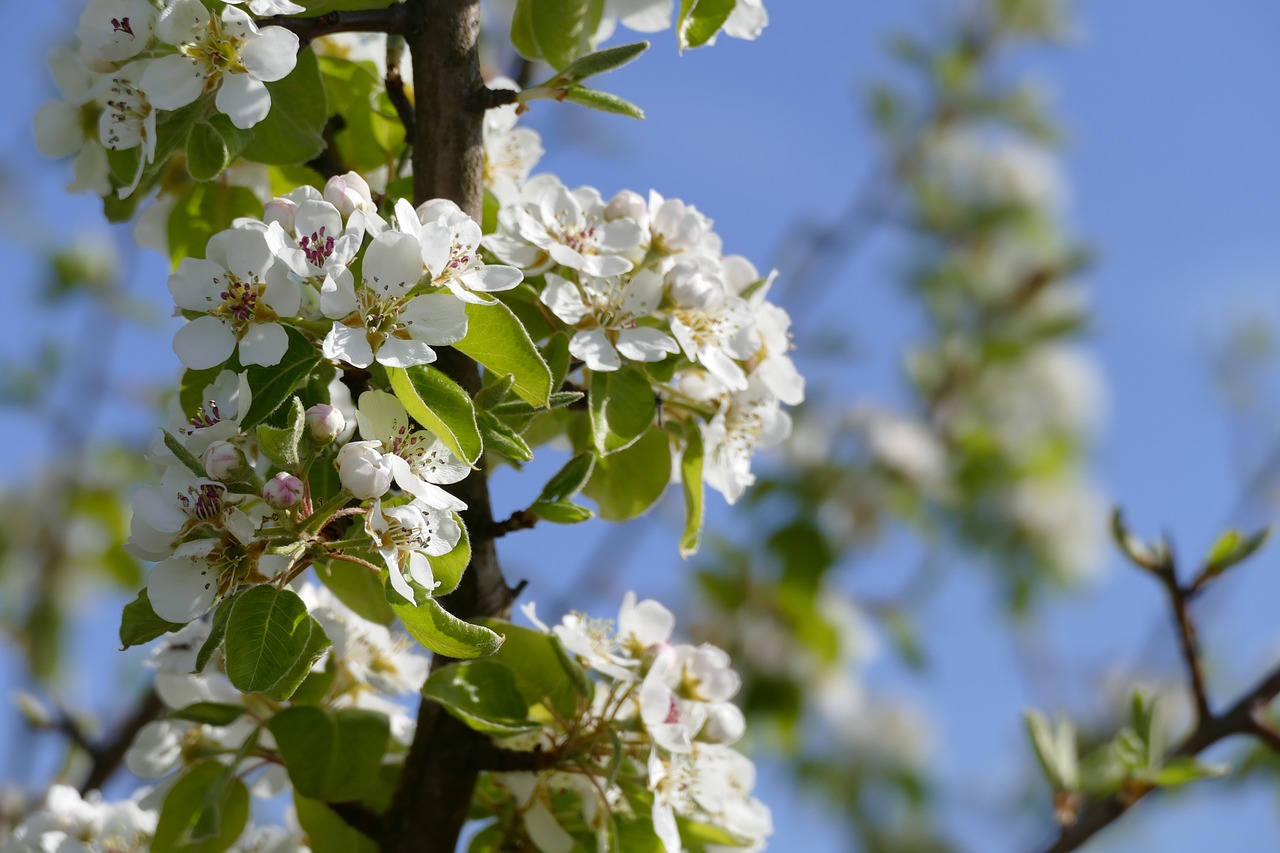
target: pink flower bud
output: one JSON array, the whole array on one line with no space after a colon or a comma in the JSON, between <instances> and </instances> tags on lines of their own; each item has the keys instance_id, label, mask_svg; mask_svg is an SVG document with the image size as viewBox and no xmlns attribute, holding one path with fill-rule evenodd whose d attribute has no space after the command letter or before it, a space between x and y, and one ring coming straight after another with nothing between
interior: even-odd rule
<instances>
[{"instance_id":1,"label":"pink flower bud","mask_svg":"<svg viewBox=\"0 0 1280 853\"><path fill-rule=\"evenodd\" d=\"M341 411L335 407L325 404L317 404L308 409L305 416L311 435L315 441L321 444L328 444L335 440L346 428L346 420Z\"/></svg>"},{"instance_id":2,"label":"pink flower bud","mask_svg":"<svg viewBox=\"0 0 1280 853\"><path fill-rule=\"evenodd\" d=\"M391 464L379 450L380 442L356 441L347 444L337 454L336 463L341 481L344 487L356 497L363 500L381 497L390 487L393 475Z\"/></svg>"},{"instance_id":3,"label":"pink flower bud","mask_svg":"<svg viewBox=\"0 0 1280 853\"><path fill-rule=\"evenodd\" d=\"M343 217L348 217L356 210L372 207L372 197L370 187L363 177L353 171L343 175L331 177L326 184L323 193L324 200L335 206Z\"/></svg>"},{"instance_id":4,"label":"pink flower bud","mask_svg":"<svg viewBox=\"0 0 1280 853\"><path fill-rule=\"evenodd\" d=\"M698 735L699 740L715 744L731 744L737 742L745 734L746 722L742 711L735 705L726 702L709 704L707 718Z\"/></svg>"},{"instance_id":5,"label":"pink flower bud","mask_svg":"<svg viewBox=\"0 0 1280 853\"><path fill-rule=\"evenodd\" d=\"M209 477L215 480L224 481L232 480L243 467L244 459L240 451L227 441L219 440L211 443L202 454L202 463Z\"/></svg>"},{"instance_id":6,"label":"pink flower bud","mask_svg":"<svg viewBox=\"0 0 1280 853\"><path fill-rule=\"evenodd\" d=\"M273 222L278 222L286 233L292 234L295 229L295 215L298 207L297 203L290 199L282 197L276 197L264 205L263 221L269 225Z\"/></svg>"},{"instance_id":7,"label":"pink flower bud","mask_svg":"<svg viewBox=\"0 0 1280 853\"><path fill-rule=\"evenodd\" d=\"M302 500L304 493L304 485L300 479L286 472L281 472L265 485L263 491L263 497L268 503L277 508L286 509L296 505Z\"/></svg>"}]
</instances>

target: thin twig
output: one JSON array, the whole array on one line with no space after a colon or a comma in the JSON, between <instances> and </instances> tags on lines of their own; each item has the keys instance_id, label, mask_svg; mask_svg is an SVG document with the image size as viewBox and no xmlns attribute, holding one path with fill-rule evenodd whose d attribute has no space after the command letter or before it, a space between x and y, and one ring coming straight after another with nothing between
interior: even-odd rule
<instances>
[{"instance_id":1,"label":"thin twig","mask_svg":"<svg viewBox=\"0 0 1280 853\"><path fill-rule=\"evenodd\" d=\"M518 510L502 521L495 523L491 531L491 537L500 538L508 533L527 529L531 529L537 525L539 517L529 509Z\"/></svg>"},{"instance_id":2,"label":"thin twig","mask_svg":"<svg viewBox=\"0 0 1280 853\"><path fill-rule=\"evenodd\" d=\"M1198 722L1212 717L1200 654L1197 631L1189 611L1190 591L1179 583L1173 561L1168 559L1154 573L1165 588L1174 618L1180 651L1190 685Z\"/></svg>"}]
</instances>

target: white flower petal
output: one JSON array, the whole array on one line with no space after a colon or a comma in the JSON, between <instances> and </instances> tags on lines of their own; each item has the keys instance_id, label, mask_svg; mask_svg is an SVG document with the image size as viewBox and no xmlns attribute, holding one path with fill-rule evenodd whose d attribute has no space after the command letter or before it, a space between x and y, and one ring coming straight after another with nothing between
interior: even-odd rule
<instances>
[{"instance_id":1,"label":"white flower petal","mask_svg":"<svg viewBox=\"0 0 1280 853\"><path fill-rule=\"evenodd\" d=\"M618 353L606 337L602 329L597 328L576 333L570 341L569 347L571 355L582 360L589 369L596 371L610 371L617 370L622 366Z\"/></svg>"},{"instance_id":2,"label":"white flower petal","mask_svg":"<svg viewBox=\"0 0 1280 853\"><path fill-rule=\"evenodd\" d=\"M224 74L215 99L217 109L226 114L237 128L247 129L252 127L267 117L271 107L271 96L264 83L248 74L228 72Z\"/></svg>"},{"instance_id":3,"label":"white flower petal","mask_svg":"<svg viewBox=\"0 0 1280 853\"><path fill-rule=\"evenodd\" d=\"M195 370L208 369L224 363L235 349L236 337L229 323L218 317L206 315L192 320L176 333L173 343L173 350L186 367Z\"/></svg>"},{"instance_id":4,"label":"white flower petal","mask_svg":"<svg viewBox=\"0 0 1280 853\"><path fill-rule=\"evenodd\" d=\"M283 326L276 323L256 323L248 325L239 346L240 361L244 366L255 365L270 366L279 364L288 347L288 336Z\"/></svg>"},{"instance_id":5,"label":"white flower petal","mask_svg":"<svg viewBox=\"0 0 1280 853\"><path fill-rule=\"evenodd\" d=\"M619 330L617 340L617 350L625 357L634 361L651 362L663 360L668 354L678 353L680 348L676 341L658 329L640 326L635 328Z\"/></svg>"},{"instance_id":6,"label":"white flower petal","mask_svg":"<svg viewBox=\"0 0 1280 853\"><path fill-rule=\"evenodd\" d=\"M162 110L176 110L193 102L204 92L206 76L197 62L182 54L175 54L158 58L147 65L138 84L138 88L145 92L154 108Z\"/></svg>"},{"instance_id":7,"label":"white flower petal","mask_svg":"<svg viewBox=\"0 0 1280 853\"><path fill-rule=\"evenodd\" d=\"M282 79L294 70L296 66L299 40L297 35L282 27L269 26L262 29L257 37L249 39L240 50L240 58L249 74L263 82L274 82Z\"/></svg>"}]
</instances>

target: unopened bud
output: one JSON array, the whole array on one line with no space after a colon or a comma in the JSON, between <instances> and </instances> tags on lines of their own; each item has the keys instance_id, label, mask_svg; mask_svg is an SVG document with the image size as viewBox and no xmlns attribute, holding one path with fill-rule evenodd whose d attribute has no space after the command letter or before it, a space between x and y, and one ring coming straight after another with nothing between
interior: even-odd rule
<instances>
[{"instance_id":1,"label":"unopened bud","mask_svg":"<svg viewBox=\"0 0 1280 853\"><path fill-rule=\"evenodd\" d=\"M698 739L708 743L728 745L737 742L745 734L746 722L742 711L734 704L724 702L709 704L707 718L698 735Z\"/></svg>"},{"instance_id":2,"label":"unopened bud","mask_svg":"<svg viewBox=\"0 0 1280 853\"><path fill-rule=\"evenodd\" d=\"M331 177L326 184L323 193L324 200L335 206L343 217L348 217L355 211L372 207L372 197L369 185L359 174L352 171L342 175Z\"/></svg>"},{"instance_id":3,"label":"unopened bud","mask_svg":"<svg viewBox=\"0 0 1280 853\"><path fill-rule=\"evenodd\" d=\"M317 443L326 444L333 442L346 428L346 421L344 416L338 408L325 404L316 404L306 411L306 421L312 437Z\"/></svg>"},{"instance_id":4,"label":"unopened bud","mask_svg":"<svg viewBox=\"0 0 1280 853\"><path fill-rule=\"evenodd\" d=\"M295 217L298 206L296 202L288 198L276 197L264 205L263 221L269 225L273 222L279 223L285 232L292 234L295 229Z\"/></svg>"},{"instance_id":5,"label":"unopened bud","mask_svg":"<svg viewBox=\"0 0 1280 853\"><path fill-rule=\"evenodd\" d=\"M296 505L301 501L304 495L304 485L300 479L286 472L280 472L263 487L263 497L268 503L277 508L286 509Z\"/></svg>"},{"instance_id":6,"label":"unopened bud","mask_svg":"<svg viewBox=\"0 0 1280 853\"><path fill-rule=\"evenodd\" d=\"M227 441L219 440L211 443L204 452L201 460L206 472L210 478L220 481L232 481L242 469L244 464L244 459L240 451Z\"/></svg>"},{"instance_id":7,"label":"unopened bud","mask_svg":"<svg viewBox=\"0 0 1280 853\"><path fill-rule=\"evenodd\" d=\"M605 219L611 221L622 219L630 219L640 222L646 221L648 213L645 199L635 192L628 190L622 190L611 199L605 210Z\"/></svg>"}]
</instances>

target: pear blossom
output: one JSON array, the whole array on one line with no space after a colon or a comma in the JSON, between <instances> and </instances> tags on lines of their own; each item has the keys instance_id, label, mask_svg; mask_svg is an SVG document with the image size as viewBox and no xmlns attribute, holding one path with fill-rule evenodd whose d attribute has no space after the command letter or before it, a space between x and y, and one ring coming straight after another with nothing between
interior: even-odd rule
<instances>
[{"instance_id":1,"label":"pear blossom","mask_svg":"<svg viewBox=\"0 0 1280 853\"><path fill-rule=\"evenodd\" d=\"M414 430L404 407L394 395L381 391L368 391L361 396L356 416L362 438L378 445L383 455L382 460L389 468L396 484L407 493L422 501L433 509L455 511L466 509L466 504L439 487L461 481L470 473L470 468L453 454L438 437L425 430Z\"/></svg>"},{"instance_id":2,"label":"pear blossom","mask_svg":"<svg viewBox=\"0 0 1280 853\"><path fill-rule=\"evenodd\" d=\"M403 199L397 205L397 221L412 226L421 221L417 234L421 246L423 262L434 285L446 287L453 295L465 302L489 305L496 300L479 294L507 291L519 285L523 279L523 273L515 267L497 264L484 264L480 249L483 236L480 226L453 202L445 199L427 201L414 212Z\"/></svg>"},{"instance_id":3,"label":"pear blossom","mask_svg":"<svg viewBox=\"0 0 1280 853\"><path fill-rule=\"evenodd\" d=\"M198 478L182 466L173 466L166 471L158 486L145 487L134 494L132 501L131 536L125 547L140 559L158 560L172 554L177 542L201 525L210 524L227 530L242 543L251 541L255 527L255 522L230 500L225 486L211 479Z\"/></svg>"},{"instance_id":4,"label":"pear blossom","mask_svg":"<svg viewBox=\"0 0 1280 853\"><path fill-rule=\"evenodd\" d=\"M521 188L544 153L539 134L529 128L517 127L518 115L515 103L486 110L483 127L484 163L484 180L486 188L495 196L502 207L519 203ZM500 77L489 81L489 88L517 89L516 84L507 78Z\"/></svg>"},{"instance_id":5,"label":"pear blossom","mask_svg":"<svg viewBox=\"0 0 1280 853\"><path fill-rule=\"evenodd\" d=\"M660 361L668 355L681 352L679 344L661 329L638 323L651 315L661 301L664 289L663 278L652 270L644 269L629 276L602 279L583 275L577 284L553 273L545 274L546 285L539 298L558 318L579 329L570 340L569 348L572 355L584 361L591 370L611 371L621 368L621 357L643 362Z\"/></svg>"},{"instance_id":6,"label":"pear blossom","mask_svg":"<svg viewBox=\"0 0 1280 853\"><path fill-rule=\"evenodd\" d=\"M705 450L704 477L707 484L721 492L730 504L734 503L756 479L750 470L751 458L756 449L773 446L786 438L791 430L791 417L780 409L778 398L769 391L758 378L753 378L746 389L724 399L714 418L702 428Z\"/></svg>"},{"instance_id":7,"label":"pear blossom","mask_svg":"<svg viewBox=\"0 0 1280 853\"><path fill-rule=\"evenodd\" d=\"M275 15L289 15L298 14L306 11L305 7L287 0L225 0L225 2L237 5L246 4L253 15L261 17Z\"/></svg>"},{"instance_id":8,"label":"pear blossom","mask_svg":"<svg viewBox=\"0 0 1280 853\"><path fill-rule=\"evenodd\" d=\"M278 222L284 235L283 245L274 246L277 255L302 281L320 287L326 275L336 274L352 263L360 249L365 233L365 217L358 211L352 211L345 219L338 208L324 199L314 187L304 186L285 196L274 198L264 206L264 221L245 220L245 226L269 230L272 222Z\"/></svg>"},{"instance_id":9,"label":"pear blossom","mask_svg":"<svg viewBox=\"0 0 1280 853\"><path fill-rule=\"evenodd\" d=\"M136 190L146 166L154 162L157 139L156 112L146 95L133 82L141 70L135 62L111 78L105 107L99 118L99 137L103 146L111 150L123 150L139 147L141 151L134 177L128 185L118 190L118 195L123 198L130 195Z\"/></svg>"},{"instance_id":10,"label":"pear blossom","mask_svg":"<svg viewBox=\"0 0 1280 853\"><path fill-rule=\"evenodd\" d=\"M55 783L48 791L41 809L31 812L10 833L0 847L6 853L91 853L95 851L110 851L114 853L143 853L150 850L158 819L156 812L145 809L135 800L106 803L98 791L91 791L82 798L74 787Z\"/></svg>"},{"instance_id":11,"label":"pear blossom","mask_svg":"<svg viewBox=\"0 0 1280 853\"><path fill-rule=\"evenodd\" d=\"M208 242L205 259L184 258L169 279L169 289L179 308L202 314L178 331L173 343L174 351L188 368L197 370L213 367L226 361L238 345L241 364L270 366L279 363L288 346L287 333L277 320L296 316L300 305L300 286L290 278L286 266L276 263L267 235L274 232L278 241L284 240L278 225L271 225L267 232L251 229L230 229L214 235Z\"/></svg>"},{"instance_id":12,"label":"pear blossom","mask_svg":"<svg viewBox=\"0 0 1280 853\"><path fill-rule=\"evenodd\" d=\"M300 479L287 472L280 472L263 486L263 498L271 505L278 508L285 509L298 505L302 501L305 494L305 486Z\"/></svg>"},{"instance_id":13,"label":"pear blossom","mask_svg":"<svg viewBox=\"0 0 1280 853\"><path fill-rule=\"evenodd\" d=\"M324 315L336 321L323 342L322 349L326 358L343 361L356 367L368 367L375 359L381 364L392 367L407 367L433 362L437 356L431 346L455 343L465 337L467 325L464 306L450 294L412 294L425 272L420 244L414 235L392 230L378 234L366 250L362 265L363 278L358 288L350 271L344 268L327 276L321 289L321 309Z\"/></svg>"},{"instance_id":14,"label":"pear blossom","mask_svg":"<svg viewBox=\"0 0 1280 853\"><path fill-rule=\"evenodd\" d=\"M266 117L272 103L265 83L282 79L295 69L299 38L286 28L269 26L260 30L248 13L234 5L224 8L219 16L213 16L200 0L176 0L159 14L154 32L160 41L178 47L178 53L160 56L148 65L138 85L148 96L157 109L174 110L190 104L206 92L216 91L215 104L218 110L228 115L235 126L244 129L252 127Z\"/></svg>"},{"instance_id":15,"label":"pear blossom","mask_svg":"<svg viewBox=\"0 0 1280 853\"><path fill-rule=\"evenodd\" d=\"M743 391L748 385L745 372L737 362L747 360L759 350L759 344L751 311L746 301L730 293L720 279L707 273L692 263L683 262L676 265L667 276L675 306L671 312L671 330L687 357L701 364L730 391Z\"/></svg>"},{"instance_id":16,"label":"pear blossom","mask_svg":"<svg viewBox=\"0 0 1280 853\"><path fill-rule=\"evenodd\" d=\"M245 461L240 451L233 445L226 441L215 441L207 447L201 457L201 461L207 473L212 479L220 481L228 481L234 479L237 474L243 470Z\"/></svg>"},{"instance_id":17,"label":"pear blossom","mask_svg":"<svg viewBox=\"0 0 1280 853\"><path fill-rule=\"evenodd\" d=\"M633 269L633 262L626 256L639 246L644 235L639 225L631 219L605 219L605 204L598 191L588 186L570 191L552 177L529 181L525 188L527 201L521 205L499 211L499 232L485 237L485 245L502 261L532 272L542 272L556 263L599 278L620 275Z\"/></svg>"},{"instance_id":18,"label":"pear blossom","mask_svg":"<svg viewBox=\"0 0 1280 853\"><path fill-rule=\"evenodd\" d=\"M381 451L381 441L353 441L346 444L338 452L336 464L343 487L361 500L379 498L389 490L394 476L390 460Z\"/></svg>"},{"instance_id":19,"label":"pear blossom","mask_svg":"<svg viewBox=\"0 0 1280 853\"><path fill-rule=\"evenodd\" d=\"M37 110L34 120L34 129L36 145L41 154L50 158L59 159L77 154L86 142L80 107L63 100L56 100L45 103Z\"/></svg>"},{"instance_id":20,"label":"pear blossom","mask_svg":"<svg viewBox=\"0 0 1280 853\"><path fill-rule=\"evenodd\" d=\"M655 191L651 191L648 205L649 217L650 247L657 251L674 255L686 252L718 256L721 248L720 238L712 231L712 221L691 205L687 205L680 199L666 199Z\"/></svg>"},{"instance_id":21,"label":"pear blossom","mask_svg":"<svg viewBox=\"0 0 1280 853\"><path fill-rule=\"evenodd\" d=\"M96 72L107 72L138 55L148 47L151 41L157 16L155 4L146 0L90 0L81 14L76 32L80 47L80 56L87 67Z\"/></svg>"},{"instance_id":22,"label":"pear blossom","mask_svg":"<svg viewBox=\"0 0 1280 853\"><path fill-rule=\"evenodd\" d=\"M406 575L430 592L440 585L433 576L427 556L440 556L454 549L461 537L461 528L450 514L432 508L416 500L409 504L384 508L379 498L366 515L365 530L374 540L375 548L388 568L390 582L394 590L411 603L415 601L413 590L409 584Z\"/></svg>"},{"instance_id":23,"label":"pear blossom","mask_svg":"<svg viewBox=\"0 0 1280 853\"><path fill-rule=\"evenodd\" d=\"M201 456L212 443L232 441L239 433L241 421L249 409L252 397L247 375L224 369L212 383L203 389L200 408L188 419L175 399L171 411L172 431L177 434L185 447L195 455ZM156 452L161 460L176 462L165 448L164 453Z\"/></svg>"},{"instance_id":24,"label":"pear blossom","mask_svg":"<svg viewBox=\"0 0 1280 853\"><path fill-rule=\"evenodd\" d=\"M391 696L405 695L418 692L427 678L430 662L417 644L404 634L395 634L387 627L362 618L339 600L325 587L307 583L298 591L310 612L318 621L333 644L330 657L353 683L356 691L375 690Z\"/></svg>"},{"instance_id":25,"label":"pear blossom","mask_svg":"<svg viewBox=\"0 0 1280 853\"><path fill-rule=\"evenodd\" d=\"M305 410L305 420L313 440L321 444L328 444L333 442L346 430L346 419L340 408L326 404L317 404Z\"/></svg>"}]
</instances>

